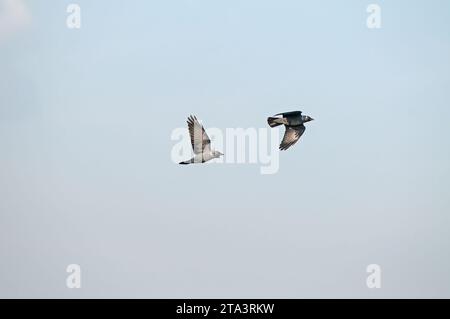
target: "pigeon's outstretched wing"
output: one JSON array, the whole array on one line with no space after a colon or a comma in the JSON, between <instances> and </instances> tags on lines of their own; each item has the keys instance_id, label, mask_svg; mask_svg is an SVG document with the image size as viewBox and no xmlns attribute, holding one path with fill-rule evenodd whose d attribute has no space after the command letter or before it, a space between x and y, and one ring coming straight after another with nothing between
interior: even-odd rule
<instances>
[{"instance_id":1,"label":"pigeon's outstretched wing","mask_svg":"<svg viewBox=\"0 0 450 319\"><path fill-rule=\"evenodd\" d=\"M284 117L296 117L301 116L302 112L300 111L291 111L293 112L289 112L279 113L274 116L282 115Z\"/></svg>"},{"instance_id":2,"label":"pigeon's outstretched wing","mask_svg":"<svg viewBox=\"0 0 450 319\"><path fill-rule=\"evenodd\" d=\"M210 140L203 127L198 121L196 117L191 115L188 119L187 122L191 140L192 147L195 154L199 154L205 151L210 149Z\"/></svg>"},{"instance_id":3,"label":"pigeon's outstretched wing","mask_svg":"<svg viewBox=\"0 0 450 319\"><path fill-rule=\"evenodd\" d=\"M281 151L282 150L286 150L297 142L305 131L305 127L304 125L301 125L297 126L292 126L290 127L286 126L286 130L282 141L279 147Z\"/></svg>"}]
</instances>

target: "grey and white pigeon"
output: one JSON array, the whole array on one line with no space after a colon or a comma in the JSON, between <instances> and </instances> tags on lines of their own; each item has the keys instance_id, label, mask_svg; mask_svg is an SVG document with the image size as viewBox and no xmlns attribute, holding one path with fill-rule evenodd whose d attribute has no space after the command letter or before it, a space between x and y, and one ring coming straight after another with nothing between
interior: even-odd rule
<instances>
[{"instance_id":1,"label":"grey and white pigeon","mask_svg":"<svg viewBox=\"0 0 450 319\"><path fill-rule=\"evenodd\" d=\"M302 111L294 111L290 112L280 113L273 116L277 116L281 115L282 117L268 117L268 123L271 128L284 124L286 129L283 139L279 147L280 150L286 150L297 142L305 131L304 123L314 120L311 117L302 115Z\"/></svg>"},{"instance_id":2,"label":"grey and white pigeon","mask_svg":"<svg viewBox=\"0 0 450 319\"><path fill-rule=\"evenodd\" d=\"M196 117L191 115L189 116L187 121L191 142L194 153L194 157L189 160L178 163L181 164L203 163L215 158L219 158L223 153L211 149L211 141L202 125L199 122Z\"/></svg>"}]
</instances>

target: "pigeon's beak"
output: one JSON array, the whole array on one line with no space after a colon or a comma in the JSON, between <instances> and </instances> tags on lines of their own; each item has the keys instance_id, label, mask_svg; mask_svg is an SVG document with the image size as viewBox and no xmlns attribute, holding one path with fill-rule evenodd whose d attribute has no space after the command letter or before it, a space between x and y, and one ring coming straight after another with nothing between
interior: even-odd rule
<instances>
[{"instance_id":1,"label":"pigeon's beak","mask_svg":"<svg viewBox=\"0 0 450 319\"><path fill-rule=\"evenodd\" d=\"M312 121L315 119L311 118L309 119Z\"/></svg>"},{"instance_id":2,"label":"pigeon's beak","mask_svg":"<svg viewBox=\"0 0 450 319\"><path fill-rule=\"evenodd\" d=\"M220 152L218 153L223 156L224 154Z\"/></svg>"}]
</instances>

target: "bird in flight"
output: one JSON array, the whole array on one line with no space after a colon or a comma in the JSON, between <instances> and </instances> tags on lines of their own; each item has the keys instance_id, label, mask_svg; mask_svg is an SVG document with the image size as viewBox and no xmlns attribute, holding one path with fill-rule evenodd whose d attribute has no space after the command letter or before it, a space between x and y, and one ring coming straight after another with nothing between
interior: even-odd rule
<instances>
[{"instance_id":1,"label":"bird in flight","mask_svg":"<svg viewBox=\"0 0 450 319\"><path fill-rule=\"evenodd\" d=\"M280 113L273 116L283 116L281 117L268 117L268 123L271 128L284 124L286 129L283 139L279 147L280 150L286 150L297 142L305 131L304 123L314 120L311 117L302 115L302 111L295 111L291 112Z\"/></svg>"},{"instance_id":2,"label":"bird in flight","mask_svg":"<svg viewBox=\"0 0 450 319\"><path fill-rule=\"evenodd\" d=\"M189 160L178 163L181 164L203 163L215 158L219 158L223 153L211 149L211 141L202 125L199 122L196 117L191 115L189 116L187 121L191 142L194 153L194 157Z\"/></svg>"}]
</instances>

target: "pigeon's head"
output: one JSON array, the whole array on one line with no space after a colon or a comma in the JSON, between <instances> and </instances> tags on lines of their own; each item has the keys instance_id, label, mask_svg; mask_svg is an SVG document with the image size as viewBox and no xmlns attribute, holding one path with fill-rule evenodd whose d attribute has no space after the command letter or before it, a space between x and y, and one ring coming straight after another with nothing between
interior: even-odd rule
<instances>
[{"instance_id":1,"label":"pigeon's head","mask_svg":"<svg viewBox=\"0 0 450 319\"><path fill-rule=\"evenodd\" d=\"M214 150L213 153L214 158L220 158L220 156L224 155L224 154L218 151Z\"/></svg>"},{"instance_id":2,"label":"pigeon's head","mask_svg":"<svg viewBox=\"0 0 450 319\"><path fill-rule=\"evenodd\" d=\"M302 116L302 121L304 122L308 122L314 120L314 119L309 116Z\"/></svg>"}]
</instances>

